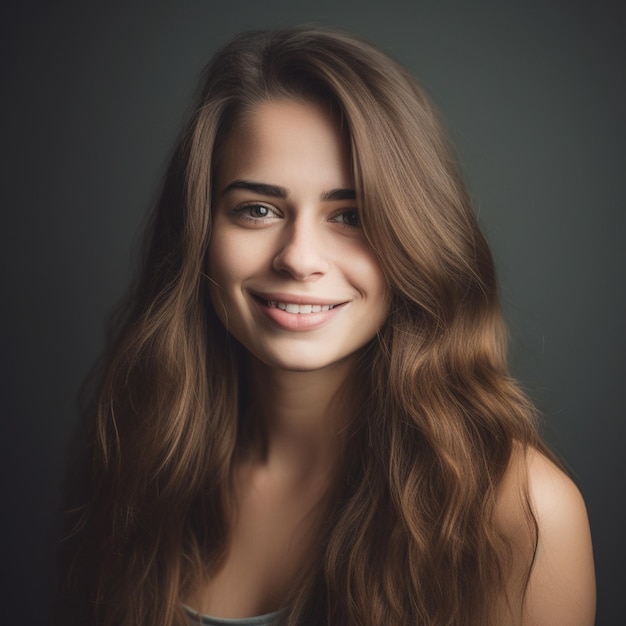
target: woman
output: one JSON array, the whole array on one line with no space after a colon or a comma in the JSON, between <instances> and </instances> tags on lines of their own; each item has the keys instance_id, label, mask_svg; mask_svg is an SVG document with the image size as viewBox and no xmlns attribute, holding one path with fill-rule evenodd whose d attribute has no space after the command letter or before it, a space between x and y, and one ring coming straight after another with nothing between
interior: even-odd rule
<instances>
[{"instance_id":1,"label":"woman","mask_svg":"<svg viewBox=\"0 0 626 626\"><path fill-rule=\"evenodd\" d=\"M596 595L588 525L583 500L537 436L532 407L507 374L503 327L492 260L433 109L408 73L374 47L346 35L311 29L243 34L219 52L208 67L197 105L173 156L146 238L144 263L112 343L97 396L88 467L92 470L68 541L66 621L96 624L382 624L529 624L592 625Z\"/></svg>"}]
</instances>

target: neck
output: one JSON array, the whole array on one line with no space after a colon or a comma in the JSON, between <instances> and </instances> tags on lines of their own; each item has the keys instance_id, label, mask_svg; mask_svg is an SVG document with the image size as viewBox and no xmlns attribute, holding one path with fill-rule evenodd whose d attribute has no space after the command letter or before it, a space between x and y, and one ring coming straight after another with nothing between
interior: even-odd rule
<instances>
[{"instance_id":1,"label":"neck","mask_svg":"<svg viewBox=\"0 0 626 626\"><path fill-rule=\"evenodd\" d=\"M291 475L297 477L310 477L316 475L329 475L337 467L341 457L345 432L355 412L355 370L356 356L323 369L312 372L287 371L270 368L251 357L250 364L252 395L252 419L256 420L263 444L256 447L255 459L269 466L289 466Z\"/></svg>"}]
</instances>

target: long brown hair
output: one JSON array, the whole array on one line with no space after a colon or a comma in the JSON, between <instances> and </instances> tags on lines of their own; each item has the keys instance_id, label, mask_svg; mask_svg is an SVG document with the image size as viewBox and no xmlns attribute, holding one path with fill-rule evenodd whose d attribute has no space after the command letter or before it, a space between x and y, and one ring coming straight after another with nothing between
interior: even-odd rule
<instances>
[{"instance_id":1,"label":"long brown hair","mask_svg":"<svg viewBox=\"0 0 626 626\"><path fill-rule=\"evenodd\" d=\"M400 65L371 45L347 35L314 29L243 33L218 53L206 69L193 113L175 149L146 236L142 267L135 285L118 319L93 406L87 459L81 473L88 478L85 494L69 514L65 592L70 604L64 623L117 624L186 624L180 596L218 563L226 542L230 469L242 434L239 349L214 315L207 290L206 253L211 231L212 175L222 142L241 113L266 100L281 97L327 101L339 115L351 142L354 175L364 231L377 256L392 291L390 315L359 363L370 391L353 426L351 453L322 534L319 558L290 604L289 624L326 623L335 625L402 624L442 625L487 623L489 610L506 577L509 550L493 519L497 491L515 445L542 447L534 427L532 406L507 374L505 329L499 307L495 271L488 246L479 229L453 155L431 105L417 83Z\"/></svg>"}]
</instances>

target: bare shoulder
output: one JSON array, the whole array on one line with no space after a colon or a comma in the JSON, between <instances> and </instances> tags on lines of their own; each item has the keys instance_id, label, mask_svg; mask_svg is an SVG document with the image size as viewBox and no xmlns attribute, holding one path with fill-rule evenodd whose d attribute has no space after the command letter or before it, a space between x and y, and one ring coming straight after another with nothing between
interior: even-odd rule
<instances>
[{"instance_id":1,"label":"bare shoulder","mask_svg":"<svg viewBox=\"0 0 626 626\"><path fill-rule=\"evenodd\" d=\"M514 550L514 573L510 587L509 600L523 589L529 564L533 562L523 602L523 610L519 623L523 626L546 626L556 624L563 626L592 626L595 615L595 576L590 532L585 504L577 487L565 473L540 452L534 449L523 450L516 448L502 483L497 504L496 522L512 543ZM538 534L536 548L531 525L527 524L521 488L527 480L531 508L536 521Z\"/></svg>"}]
</instances>

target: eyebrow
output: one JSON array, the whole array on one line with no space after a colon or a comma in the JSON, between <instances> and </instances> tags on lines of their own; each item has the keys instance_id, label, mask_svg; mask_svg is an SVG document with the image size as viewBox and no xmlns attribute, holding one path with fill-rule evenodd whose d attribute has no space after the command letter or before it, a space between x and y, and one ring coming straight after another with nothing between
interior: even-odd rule
<instances>
[{"instance_id":1,"label":"eyebrow","mask_svg":"<svg viewBox=\"0 0 626 626\"><path fill-rule=\"evenodd\" d=\"M224 194L237 189L250 191L261 195L278 198L285 199L288 197L288 191L286 188L269 184L237 179L226 186L222 192Z\"/></svg>"},{"instance_id":2,"label":"eyebrow","mask_svg":"<svg viewBox=\"0 0 626 626\"><path fill-rule=\"evenodd\" d=\"M280 186L252 181L237 179L226 186L222 192L222 195L234 190L245 190L269 197L284 199L288 198L289 194L288 189ZM324 192L321 196L322 201L331 201L356 200L356 193L354 189L343 188L339 188Z\"/></svg>"},{"instance_id":3,"label":"eyebrow","mask_svg":"<svg viewBox=\"0 0 626 626\"><path fill-rule=\"evenodd\" d=\"M326 192L322 194L322 201L335 201L352 200L356 200L356 193L354 189L333 189L333 190Z\"/></svg>"}]
</instances>

